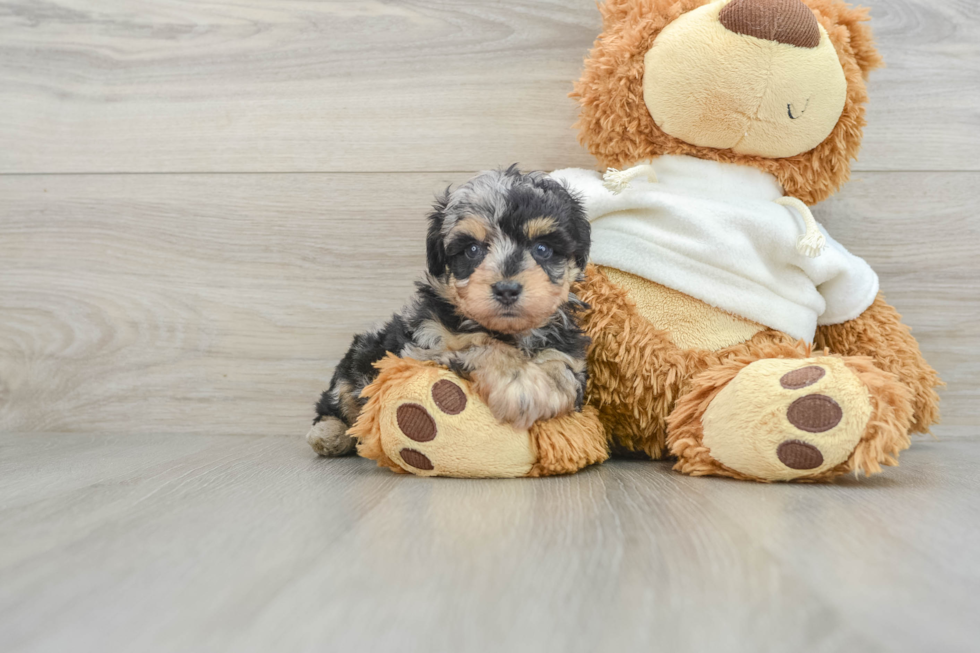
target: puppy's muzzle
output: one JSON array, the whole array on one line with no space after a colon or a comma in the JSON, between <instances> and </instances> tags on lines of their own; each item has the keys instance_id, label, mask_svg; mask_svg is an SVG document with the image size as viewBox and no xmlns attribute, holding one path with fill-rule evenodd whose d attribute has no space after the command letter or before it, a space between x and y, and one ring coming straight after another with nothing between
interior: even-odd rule
<instances>
[{"instance_id":1,"label":"puppy's muzzle","mask_svg":"<svg viewBox=\"0 0 980 653\"><path fill-rule=\"evenodd\" d=\"M510 306L517 302L523 291L523 285L516 281L501 281L492 285L492 289L494 298L497 302L505 306Z\"/></svg>"}]
</instances>

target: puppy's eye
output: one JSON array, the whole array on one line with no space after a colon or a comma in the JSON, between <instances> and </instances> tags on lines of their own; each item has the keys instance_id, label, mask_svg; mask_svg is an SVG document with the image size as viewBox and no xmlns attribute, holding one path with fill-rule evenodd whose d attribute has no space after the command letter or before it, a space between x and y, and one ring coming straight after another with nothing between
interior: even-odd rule
<instances>
[{"instance_id":1,"label":"puppy's eye","mask_svg":"<svg viewBox=\"0 0 980 653\"><path fill-rule=\"evenodd\" d=\"M483 246L477 243L473 243L467 247L464 252L467 258L473 260L480 258L483 254Z\"/></svg>"},{"instance_id":2,"label":"puppy's eye","mask_svg":"<svg viewBox=\"0 0 980 653\"><path fill-rule=\"evenodd\" d=\"M532 251L533 256L538 260L547 260L551 258L553 254L553 249L545 243L539 243L533 246Z\"/></svg>"}]
</instances>

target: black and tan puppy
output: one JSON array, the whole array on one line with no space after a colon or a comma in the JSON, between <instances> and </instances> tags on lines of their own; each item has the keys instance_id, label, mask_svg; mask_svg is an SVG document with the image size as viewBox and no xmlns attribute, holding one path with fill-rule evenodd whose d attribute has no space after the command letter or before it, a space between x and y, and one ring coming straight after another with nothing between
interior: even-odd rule
<instances>
[{"instance_id":1,"label":"black and tan puppy","mask_svg":"<svg viewBox=\"0 0 980 653\"><path fill-rule=\"evenodd\" d=\"M379 373L373 365L390 351L399 356L436 361L470 381L498 420L522 428L581 408L587 379L585 357L590 342L577 325L576 313L585 306L569 291L572 283L581 278L588 259L591 230L580 202L561 184L542 173L524 174L514 168L483 173L439 198L429 219L427 242L428 272L412 303L377 330L357 335L335 372L329 389L322 394L308 442L320 455L337 456L353 452L355 443L346 433L364 406L360 393Z\"/></svg>"}]
</instances>

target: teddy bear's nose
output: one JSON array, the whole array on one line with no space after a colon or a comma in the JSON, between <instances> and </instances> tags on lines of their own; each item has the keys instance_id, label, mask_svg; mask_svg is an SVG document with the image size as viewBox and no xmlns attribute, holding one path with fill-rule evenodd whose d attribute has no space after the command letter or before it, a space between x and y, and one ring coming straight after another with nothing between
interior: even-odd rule
<instances>
[{"instance_id":1,"label":"teddy bear's nose","mask_svg":"<svg viewBox=\"0 0 980 653\"><path fill-rule=\"evenodd\" d=\"M818 23L812 11L800 0L733 0L722 9L719 17L722 25L730 31L763 39L805 48L815 48L819 44L820 38Z\"/></svg>"}]
</instances>

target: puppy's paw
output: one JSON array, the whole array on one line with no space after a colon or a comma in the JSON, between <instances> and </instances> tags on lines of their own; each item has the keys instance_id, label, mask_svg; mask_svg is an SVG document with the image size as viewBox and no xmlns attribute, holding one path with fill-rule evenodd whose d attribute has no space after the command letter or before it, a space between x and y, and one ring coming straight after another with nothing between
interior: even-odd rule
<instances>
[{"instance_id":1,"label":"puppy's paw","mask_svg":"<svg viewBox=\"0 0 980 653\"><path fill-rule=\"evenodd\" d=\"M511 386L496 389L485 395L484 399L494 417L499 423L511 425L518 429L527 429L536 422L549 419L557 415L556 409L550 408L542 401L536 401L532 398L531 393L517 387Z\"/></svg>"},{"instance_id":2,"label":"puppy's paw","mask_svg":"<svg viewBox=\"0 0 980 653\"><path fill-rule=\"evenodd\" d=\"M574 411L580 392L578 383L572 371L562 364L529 364L508 374L484 373L476 372L476 389L499 422L510 424L519 429L529 429L534 423L559 417Z\"/></svg>"},{"instance_id":3,"label":"puppy's paw","mask_svg":"<svg viewBox=\"0 0 980 653\"><path fill-rule=\"evenodd\" d=\"M347 427L340 419L333 417L325 417L311 428L306 437L307 441L317 454L327 457L340 457L354 453L356 443L355 439L349 436L347 432Z\"/></svg>"}]
</instances>

